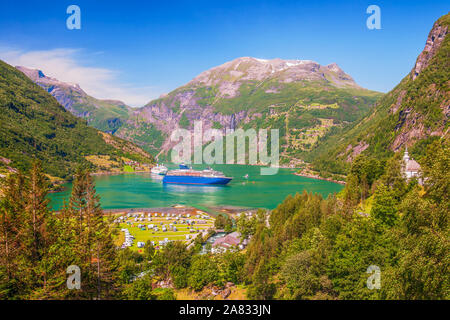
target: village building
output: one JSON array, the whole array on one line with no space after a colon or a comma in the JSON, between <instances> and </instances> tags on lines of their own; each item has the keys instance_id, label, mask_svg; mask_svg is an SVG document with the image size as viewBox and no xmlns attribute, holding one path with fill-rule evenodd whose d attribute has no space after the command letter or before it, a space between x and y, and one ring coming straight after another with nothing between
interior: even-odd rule
<instances>
[{"instance_id":1,"label":"village building","mask_svg":"<svg viewBox=\"0 0 450 320\"><path fill-rule=\"evenodd\" d=\"M242 244L240 240L241 236L239 232L233 232L229 234L214 241L214 242L211 249L212 253L216 253L225 252L233 248L239 248L241 251L246 246L247 242L248 241L243 241Z\"/></svg>"},{"instance_id":2,"label":"village building","mask_svg":"<svg viewBox=\"0 0 450 320\"><path fill-rule=\"evenodd\" d=\"M413 159L410 158L409 155L407 148L406 149L403 157L404 165L404 174L407 180L411 179L411 178L415 177L419 178L419 173L421 168L419 164Z\"/></svg>"}]
</instances>

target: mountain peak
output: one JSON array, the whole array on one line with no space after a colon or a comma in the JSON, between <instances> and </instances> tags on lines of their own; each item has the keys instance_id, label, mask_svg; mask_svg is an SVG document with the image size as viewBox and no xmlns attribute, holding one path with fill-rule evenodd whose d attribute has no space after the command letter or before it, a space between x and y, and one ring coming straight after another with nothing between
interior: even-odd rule
<instances>
[{"instance_id":1,"label":"mountain peak","mask_svg":"<svg viewBox=\"0 0 450 320\"><path fill-rule=\"evenodd\" d=\"M332 63L326 66L329 70L330 70L334 72L343 72L343 70L336 64L338 63Z\"/></svg>"},{"instance_id":2,"label":"mountain peak","mask_svg":"<svg viewBox=\"0 0 450 320\"><path fill-rule=\"evenodd\" d=\"M419 75L429 64L432 58L433 58L440 48L449 31L449 25L450 19L448 15L442 17L434 24L432 29L429 34L424 49L417 59L412 74L412 79L415 80Z\"/></svg>"},{"instance_id":3,"label":"mountain peak","mask_svg":"<svg viewBox=\"0 0 450 320\"><path fill-rule=\"evenodd\" d=\"M43 85L56 85L61 86L70 87L81 93L83 92L84 93L79 84L73 83L64 82L57 80L57 79L46 76L42 71L38 69L34 69L22 66L16 66L15 68L23 73L34 82L42 86Z\"/></svg>"},{"instance_id":4,"label":"mountain peak","mask_svg":"<svg viewBox=\"0 0 450 320\"><path fill-rule=\"evenodd\" d=\"M36 69L32 69L22 66L16 66L17 67L15 68L23 73L28 77L33 80L36 80L42 78L46 78L45 74L40 70Z\"/></svg>"},{"instance_id":5,"label":"mountain peak","mask_svg":"<svg viewBox=\"0 0 450 320\"><path fill-rule=\"evenodd\" d=\"M292 83L304 81L314 81L323 82L336 87L342 88L346 87L353 88L360 88L355 82L352 77L347 74L335 63L325 66L311 60L273 59L266 59L250 57L240 57L210 69L201 73L188 84L191 85L213 86L218 87L222 96L233 97L237 95L241 84L250 81L266 81L273 80L281 84L286 83Z\"/></svg>"}]
</instances>

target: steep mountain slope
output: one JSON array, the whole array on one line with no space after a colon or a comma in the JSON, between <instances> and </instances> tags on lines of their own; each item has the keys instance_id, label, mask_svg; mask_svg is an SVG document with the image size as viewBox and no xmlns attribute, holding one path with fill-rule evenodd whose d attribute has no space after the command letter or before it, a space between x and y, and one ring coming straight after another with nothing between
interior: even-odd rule
<instances>
[{"instance_id":1,"label":"steep mountain slope","mask_svg":"<svg viewBox=\"0 0 450 320\"><path fill-rule=\"evenodd\" d=\"M180 127L192 129L194 120L203 120L203 130L211 128L223 129L244 127L280 129L283 144L282 151L286 163L292 157L296 158L314 148L321 137L362 117L381 94L361 88L343 71L335 64L322 66L312 61L298 60L283 60L279 59L267 60L246 57L236 59L202 73L187 84L151 102L142 108L133 111L128 121L117 131L117 135L135 142L147 150L156 151L161 148L161 156L173 146L168 139L173 130Z\"/></svg>"},{"instance_id":2,"label":"steep mountain slope","mask_svg":"<svg viewBox=\"0 0 450 320\"><path fill-rule=\"evenodd\" d=\"M5 160L10 167L25 169L29 167L34 158L40 159L46 172L54 176L65 178L71 174L78 163L84 163L95 169L101 168L101 166L87 160L87 156L101 156L118 164L122 163L126 159L134 160L145 163L152 163L151 155L131 143L89 127L85 120L77 118L61 106L53 97L40 87L35 84L21 72L0 60L0 158Z\"/></svg>"},{"instance_id":3,"label":"steep mountain slope","mask_svg":"<svg viewBox=\"0 0 450 320\"><path fill-rule=\"evenodd\" d=\"M407 146L412 150L413 156L420 157L425 145L434 139L443 136L447 137L448 132L450 109L450 41L449 35L450 13L439 19L434 25L427 39L425 48L418 58L415 65L409 74L390 92L380 100L370 114L344 133L331 137L316 150L309 155L309 159L313 161L313 167L318 171L332 173L345 173L351 161L362 152L380 158L385 158Z\"/></svg>"},{"instance_id":4,"label":"steep mountain slope","mask_svg":"<svg viewBox=\"0 0 450 320\"><path fill-rule=\"evenodd\" d=\"M47 77L41 70L30 69L20 66L15 67L25 74L34 82L51 94L59 103L76 116L86 119L90 126L109 133L113 133L128 119L130 108L120 101L108 100L99 100L88 95L76 84L66 83L53 78Z\"/></svg>"}]
</instances>

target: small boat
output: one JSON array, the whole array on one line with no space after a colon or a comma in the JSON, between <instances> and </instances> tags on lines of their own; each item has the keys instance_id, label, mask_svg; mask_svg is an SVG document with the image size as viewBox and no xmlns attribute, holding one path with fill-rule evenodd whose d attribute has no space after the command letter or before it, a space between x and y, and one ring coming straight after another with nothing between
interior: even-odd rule
<instances>
[{"instance_id":1,"label":"small boat","mask_svg":"<svg viewBox=\"0 0 450 320\"><path fill-rule=\"evenodd\" d=\"M201 170L203 171L188 169L180 169L168 171L163 180L163 183L170 184L180 184L203 185L225 185L229 183L233 178L227 177L221 172L215 171L211 169Z\"/></svg>"},{"instance_id":2,"label":"small boat","mask_svg":"<svg viewBox=\"0 0 450 320\"><path fill-rule=\"evenodd\" d=\"M247 174L243 177L246 179L250 178L249 177L249 175Z\"/></svg>"},{"instance_id":3,"label":"small boat","mask_svg":"<svg viewBox=\"0 0 450 320\"><path fill-rule=\"evenodd\" d=\"M159 165L158 163L158 165L154 167L151 169L151 173L160 175L164 175L168 172L168 168L163 165Z\"/></svg>"},{"instance_id":4,"label":"small boat","mask_svg":"<svg viewBox=\"0 0 450 320\"><path fill-rule=\"evenodd\" d=\"M185 170L190 169L188 166L183 163L179 165L179 169L187 169Z\"/></svg>"}]
</instances>

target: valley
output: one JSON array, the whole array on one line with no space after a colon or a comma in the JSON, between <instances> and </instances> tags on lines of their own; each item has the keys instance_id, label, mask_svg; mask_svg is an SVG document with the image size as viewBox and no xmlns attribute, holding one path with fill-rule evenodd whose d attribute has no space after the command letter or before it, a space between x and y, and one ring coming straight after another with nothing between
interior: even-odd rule
<instances>
[{"instance_id":1,"label":"valley","mask_svg":"<svg viewBox=\"0 0 450 320\"><path fill-rule=\"evenodd\" d=\"M449 300L450 141L449 136L450 94L450 13L434 21L423 48L408 74L387 94L362 87L336 63L322 65L312 60L244 57L237 58L209 35L208 54L220 48L228 53L210 61L227 61L202 72L183 85L135 109L121 101L96 99L75 83L62 82L37 69L0 63L0 300L256 300L432 300ZM169 138L175 130L183 140L192 134L182 153L192 146L212 157L225 155L226 144L207 145L213 141L222 143L237 130L278 129L279 136L270 134L270 142L279 142L279 151L269 150L249 136L249 151L233 144L230 154L250 160L244 164L207 163L202 152L203 163L173 163L169 152L178 144ZM317 55L324 61L322 50L326 43L343 51L335 54L340 60L357 59L355 48L367 51L357 36L369 38L366 33L355 32L336 39L339 44L314 34ZM142 39L135 41L139 48L124 45L135 35L127 29L128 34L115 44L104 63L114 61L115 54L129 63L141 54ZM177 48L188 38L188 49L176 52L194 60L181 62L197 71L201 36L209 33L203 29L192 38L178 35ZM271 39L277 50L282 38L260 28L259 33ZM172 51L173 38L167 37L158 49L165 54ZM176 57L172 56L158 78L167 77ZM415 33L399 25L395 40ZM320 19L328 35L333 34L327 19ZM160 52L144 50L143 58L154 57ZM131 17L132 32L142 27ZM87 40L82 30L72 38ZM91 15L96 24L89 32L104 23ZM27 62L36 52L15 61ZM381 48L394 58L391 46ZM251 149L260 157L250 162ZM238 53L249 54L241 42ZM68 52L61 69L73 57ZM252 45L259 37L244 40ZM382 78L396 78L391 71ZM183 23L186 33L193 26ZM224 37L217 29L213 37ZM219 130L213 139L210 129ZM191 24L205 27L197 20Z\"/></svg>"}]
</instances>

